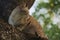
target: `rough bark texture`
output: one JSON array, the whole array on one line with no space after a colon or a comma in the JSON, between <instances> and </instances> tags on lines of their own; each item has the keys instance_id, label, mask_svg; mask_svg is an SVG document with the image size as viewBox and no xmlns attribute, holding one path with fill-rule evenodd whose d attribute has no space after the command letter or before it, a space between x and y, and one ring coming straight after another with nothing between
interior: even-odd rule
<instances>
[{"instance_id":1,"label":"rough bark texture","mask_svg":"<svg viewBox=\"0 0 60 40\"><path fill-rule=\"evenodd\" d=\"M12 26L5 22L3 21L5 20L0 20L0 40L28 40L26 39L24 34L18 30L15 29L17 28L12 27Z\"/></svg>"}]
</instances>

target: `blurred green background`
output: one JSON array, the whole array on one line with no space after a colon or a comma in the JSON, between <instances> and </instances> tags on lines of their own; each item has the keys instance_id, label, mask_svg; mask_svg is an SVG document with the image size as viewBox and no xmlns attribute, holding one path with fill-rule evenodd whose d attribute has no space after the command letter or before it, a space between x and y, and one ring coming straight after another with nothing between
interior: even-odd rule
<instances>
[{"instance_id":1,"label":"blurred green background","mask_svg":"<svg viewBox=\"0 0 60 40\"><path fill-rule=\"evenodd\" d=\"M43 29L46 35L48 36L49 40L60 40L60 0L48 0L42 1L44 0L39 0L39 2L37 6L35 7L35 11L36 12L32 13L33 17L35 17L42 26Z\"/></svg>"}]
</instances>

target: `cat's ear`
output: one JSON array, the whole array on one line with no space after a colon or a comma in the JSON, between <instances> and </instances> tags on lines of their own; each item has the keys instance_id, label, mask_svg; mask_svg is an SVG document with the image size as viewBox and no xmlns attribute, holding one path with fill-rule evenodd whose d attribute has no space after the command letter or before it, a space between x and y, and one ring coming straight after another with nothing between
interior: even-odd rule
<instances>
[{"instance_id":1,"label":"cat's ear","mask_svg":"<svg viewBox=\"0 0 60 40\"><path fill-rule=\"evenodd\" d=\"M34 4L35 0L27 0L26 5L27 3L28 9L30 9L33 4Z\"/></svg>"}]
</instances>

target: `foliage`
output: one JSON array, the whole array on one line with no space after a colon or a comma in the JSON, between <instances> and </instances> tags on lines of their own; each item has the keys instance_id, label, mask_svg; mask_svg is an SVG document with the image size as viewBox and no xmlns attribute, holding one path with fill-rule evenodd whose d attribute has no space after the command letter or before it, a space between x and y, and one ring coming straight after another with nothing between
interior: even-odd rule
<instances>
[{"instance_id":1,"label":"foliage","mask_svg":"<svg viewBox=\"0 0 60 40\"><path fill-rule=\"evenodd\" d=\"M42 22L40 20L44 21L43 22L42 26L43 26L44 31L48 37L49 39L50 40L60 40L60 29L58 25L53 23L52 19L54 16L55 13L56 15L59 14L60 14L60 13L57 13L59 8L60 8L60 0L49 0L49 2L48 3L44 2L40 2L36 8L34 13L32 15L38 20L40 21L38 22ZM47 9L47 12L46 13L42 12L44 13L38 12L43 8ZM37 15L38 14L40 15Z\"/></svg>"}]
</instances>

